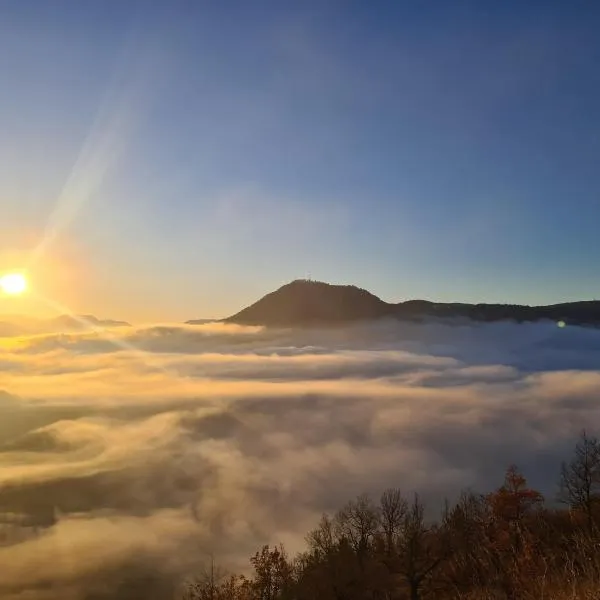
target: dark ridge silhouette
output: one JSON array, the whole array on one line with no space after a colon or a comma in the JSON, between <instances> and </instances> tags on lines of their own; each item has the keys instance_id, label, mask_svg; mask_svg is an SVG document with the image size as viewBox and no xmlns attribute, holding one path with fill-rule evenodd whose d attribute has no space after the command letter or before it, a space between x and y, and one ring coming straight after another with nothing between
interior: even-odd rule
<instances>
[{"instance_id":1,"label":"dark ridge silhouette","mask_svg":"<svg viewBox=\"0 0 600 600\"><path fill-rule=\"evenodd\" d=\"M199 325L216 322L220 322L219 321L218 319L193 319L185 322L185 324L192 325Z\"/></svg>"},{"instance_id":2,"label":"dark ridge silhouette","mask_svg":"<svg viewBox=\"0 0 600 600\"><path fill-rule=\"evenodd\" d=\"M280 325L284 326L309 324L334 323L378 318L393 315L393 307L369 292L354 286L331 285L326 283L304 280L296 280L263 297L263 298L224 321L235 323L253 325Z\"/></svg>"},{"instance_id":3,"label":"dark ridge silhouette","mask_svg":"<svg viewBox=\"0 0 600 600\"><path fill-rule=\"evenodd\" d=\"M594 326L600 325L600 301L586 301L540 306L505 304L440 303L423 300L412 300L395 304L386 302L366 290L350 285L336 285L310 280L295 280L268 294L253 304L222 321L247 325L286 326L331 325L385 318L394 318L402 320L422 321L433 318L444 319L466 319L482 322L509 320L520 322L529 322L543 320L563 321L567 324Z\"/></svg>"}]
</instances>

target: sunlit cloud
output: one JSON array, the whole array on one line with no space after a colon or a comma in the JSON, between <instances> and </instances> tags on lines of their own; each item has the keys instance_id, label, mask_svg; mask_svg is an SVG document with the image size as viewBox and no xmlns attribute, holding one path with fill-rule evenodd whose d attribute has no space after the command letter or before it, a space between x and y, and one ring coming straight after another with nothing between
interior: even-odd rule
<instances>
[{"instance_id":1,"label":"sunlit cloud","mask_svg":"<svg viewBox=\"0 0 600 600\"><path fill-rule=\"evenodd\" d=\"M92 320L83 316L77 314L67 307L56 301L40 296L40 301L56 311L60 315L66 315L78 323L85 329L93 331L101 339L115 346L117 349L126 351L140 361L146 366L172 376L177 374L170 372L162 361L154 355L148 352L143 351L131 342L120 336L112 333L110 328L97 326Z\"/></svg>"},{"instance_id":2,"label":"sunlit cloud","mask_svg":"<svg viewBox=\"0 0 600 600\"><path fill-rule=\"evenodd\" d=\"M598 331L574 327L560 330L553 324L423 325L400 323L364 325L343 329L294 331L211 324L186 326L169 323L110 329L111 341L93 329L3 338L0 354L0 478L0 517L11 536L2 552L1 595L43 598L43 586L49 582L65 598L79 599L105 584L116 590L135 573L153 573L153 586L167 594L211 552L221 565L244 570L249 555L262 543L285 542L291 552L302 548L304 534L324 511L334 510L355 494L366 491L375 495L389 485L422 492L433 510L465 486L484 491L497 484L505 465L516 461L533 483L553 499L558 468L581 428L600 428L600 409L597 402L600 373L589 364L600 359ZM46 568L41 560L51 552L58 557L53 569Z\"/></svg>"}]
</instances>

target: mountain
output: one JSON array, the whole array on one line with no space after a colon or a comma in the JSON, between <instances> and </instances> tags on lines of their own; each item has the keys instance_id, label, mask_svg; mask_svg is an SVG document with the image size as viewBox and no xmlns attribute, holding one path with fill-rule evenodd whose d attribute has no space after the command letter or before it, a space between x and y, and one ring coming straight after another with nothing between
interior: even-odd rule
<instances>
[{"instance_id":1,"label":"mountain","mask_svg":"<svg viewBox=\"0 0 600 600\"><path fill-rule=\"evenodd\" d=\"M99 329L130 326L130 324L124 321L108 320L100 319L92 315L65 315L67 314L51 318L42 318L28 317L17 315L5 315L0 323L0 337L11 337L23 335L41 334L63 332L69 332L92 331Z\"/></svg>"},{"instance_id":2,"label":"mountain","mask_svg":"<svg viewBox=\"0 0 600 600\"><path fill-rule=\"evenodd\" d=\"M219 320L217 319L193 319L185 322L185 324L190 325L200 325L217 322L218 324Z\"/></svg>"},{"instance_id":3,"label":"mountain","mask_svg":"<svg viewBox=\"0 0 600 600\"><path fill-rule=\"evenodd\" d=\"M344 286L304 280L296 280L263 297L255 303L225 320L227 322L252 325L279 325L283 326L319 323L332 323L379 318L390 314L391 306L369 292L354 286Z\"/></svg>"},{"instance_id":4,"label":"mountain","mask_svg":"<svg viewBox=\"0 0 600 600\"><path fill-rule=\"evenodd\" d=\"M440 303L422 300L412 300L395 304L386 302L366 290L350 285L336 285L310 280L297 280L285 285L235 314L223 320L224 322L249 325L283 326L330 325L389 317L403 320L452 319L466 319L485 322L505 320L513 320L519 322L545 320L563 321L568 324L600 326L600 301L584 301L542 306L534 306L503 304Z\"/></svg>"},{"instance_id":5,"label":"mountain","mask_svg":"<svg viewBox=\"0 0 600 600\"><path fill-rule=\"evenodd\" d=\"M107 319L103 320L91 315L73 315L65 314L46 321L45 324L50 330L89 330L106 328L130 326L128 322Z\"/></svg>"}]
</instances>

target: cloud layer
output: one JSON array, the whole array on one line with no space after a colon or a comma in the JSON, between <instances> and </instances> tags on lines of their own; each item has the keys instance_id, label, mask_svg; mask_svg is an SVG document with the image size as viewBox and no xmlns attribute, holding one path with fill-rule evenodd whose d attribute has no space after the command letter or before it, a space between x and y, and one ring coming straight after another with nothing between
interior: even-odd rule
<instances>
[{"instance_id":1,"label":"cloud layer","mask_svg":"<svg viewBox=\"0 0 600 600\"><path fill-rule=\"evenodd\" d=\"M209 552L231 569L245 566L248 556L263 543L285 543L292 552L302 547L304 535L323 511L334 510L357 493L377 494L390 485L422 492L436 510L444 495L453 495L466 486L486 490L500 482L505 465L516 461L533 483L553 498L560 461L568 455L580 429L600 430L600 331L580 328L558 329L553 323L467 325L382 323L342 329L290 331L209 324L190 326L166 324L92 332L49 333L0 339L0 564L0 594L4 599L169 597L185 575L200 569Z\"/></svg>"}]
</instances>

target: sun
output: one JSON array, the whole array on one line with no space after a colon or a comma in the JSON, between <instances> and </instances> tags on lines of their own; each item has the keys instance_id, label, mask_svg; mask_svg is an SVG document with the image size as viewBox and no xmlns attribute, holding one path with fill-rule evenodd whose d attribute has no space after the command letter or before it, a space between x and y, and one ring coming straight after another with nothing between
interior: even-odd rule
<instances>
[{"instance_id":1,"label":"sun","mask_svg":"<svg viewBox=\"0 0 600 600\"><path fill-rule=\"evenodd\" d=\"M15 296L19 295L27 290L28 285L26 276L22 273L8 273L0 276L0 288L5 294Z\"/></svg>"}]
</instances>

